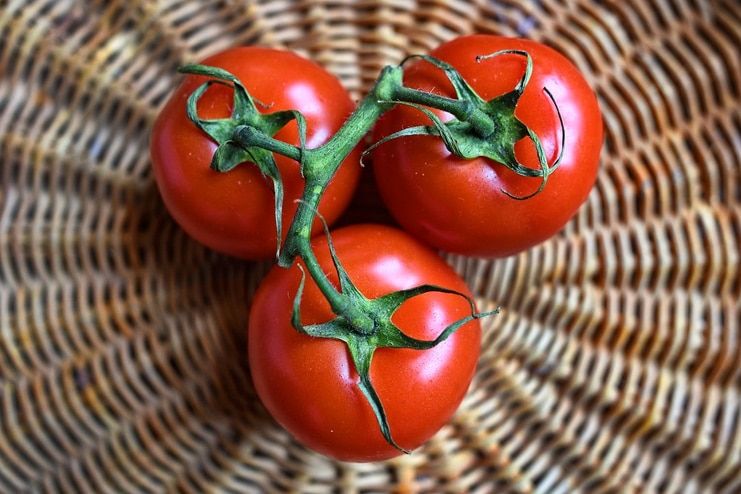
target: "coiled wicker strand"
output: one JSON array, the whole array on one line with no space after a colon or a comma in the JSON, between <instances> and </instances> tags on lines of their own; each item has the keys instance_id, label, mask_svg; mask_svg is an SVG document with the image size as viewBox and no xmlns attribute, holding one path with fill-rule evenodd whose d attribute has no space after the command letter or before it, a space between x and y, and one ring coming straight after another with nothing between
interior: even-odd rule
<instances>
[{"instance_id":1,"label":"coiled wicker strand","mask_svg":"<svg viewBox=\"0 0 741 494\"><path fill-rule=\"evenodd\" d=\"M741 492L741 296L740 240L741 224L741 4L732 0L541 0L533 2L437 0L201 0L2 0L0 6L0 492L478 492ZM245 360L246 306L267 265L244 263L209 252L186 237L168 216L153 185L147 138L156 112L178 80L176 67L231 45L255 43L292 48L328 67L359 98L385 64L398 62L408 52L423 52L456 35L475 32L528 36L566 52L598 91L606 125L606 147L596 189L571 223L558 237L520 256L494 261L446 257L471 285L483 309L501 305L503 314L485 323L484 350L472 389L451 423L415 454L379 464L340 464L310 452L291 439L262 409L251 386Z\"/></svg>"}]
</instances>

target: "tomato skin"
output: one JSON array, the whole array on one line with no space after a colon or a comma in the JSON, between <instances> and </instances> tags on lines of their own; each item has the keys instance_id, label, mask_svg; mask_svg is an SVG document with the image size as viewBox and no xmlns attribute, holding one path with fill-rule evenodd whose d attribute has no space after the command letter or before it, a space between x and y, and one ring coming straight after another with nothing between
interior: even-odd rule
<instances>
[{"instance_id":1,"label":"tomato skin","mask_svg":"<svg viewBox=\"0 0 741 494\"><path fill-rule=\"evenodd\" d=\"M346 461L378 461L396 456L400 453L384 440L370 406L357 385L358 379L345 344L336 340L314 338L300 334L291 325L292 302L300 279L300 270L294 266L289 269L274 268L263 281L254 298L249 318L248 341L249 364L257 393L272 416L303 444L327 456ZM407 349L378 349L371 364L370 377L387 413L392 435L401 446L410 449L419 446L447 422L460 403L473 377L480 347L481 331L478 321L472 321L432 349L423 351ZM470 294L465 284L444 261L428 248L400 230L386 226L365 224L346 227L334 232L332 238L340 259L355 284L367 297L374 298L396 290L432 283ZM469 304L461 297L449 294L429 293L405 302L391 319L407 334L415 338L433 339L449 324L470 314ZM327 302L308 276L302 302L302 323L307 324L323 322L333 318ZM324 237L318 237L312 242L325 273L334 272Z\"/></svg>"},{"instance_id":2,"label":"tomato skin","mask_svg":"<svg viewBox=\"0 0 741 494\"><path fill-rule=\"evenodd\" d=\"M156 181L167 209L185 231L201 243L220 252L247 259L264 259L274 255L276 247L273 186L270 180L262 176L255 165L244 164L225 174L208 168L217 144L187 119L186 99L206 78L198 76L187 76L165 105L154 124L151 142L151 153ZM354 108L352 100L336 78L320 66L291 52L259 47L230 48L206 59L201 63L226 69L240 79L252 96L267 106L262 112L296 109L305 114L307 125L307 148L315 148L326 142L341 126ZM320 202L319 210L329 222L335 220L348 204L359 176L359 152L354 150L343 162ZM285 234L297 206L293 201L301 196L304 183L297 163L276 154L276 161L284 181L283 229ZM201 118L226 118L231 113L233 90L218 84L211 87L199 101L198 110ZM292 122L275 134L276 139L299 145L297 126ZM319 222L314 224L314 233L319 229Z\"/></svg>"},{"instance_id":3,"label":"tomato skin","mask_svg":"<svg viewBox=\"0 0 741 494\"><path fill-rule=\"evenodd\" d=\"M554 105L541 88L550 89L563 117L566 139L562 161L541 193L527 200L514 200L503 193L502 189L521 197L538 190L539 179L522 177L486 158L466 160L450 155L439 138L429 136L401 138L380 146L373 154L374 173L383 199L397 221L412 234L438 248L467 255L493 257L512 255L546 240L560 230L585 200L595 181L602 141L602 121L596 97L578 70L563 56L554 50L535 41L486 35L472 35L458 38L440 46L430 54L447 62L456 68L480 96L488 100L512 90L524 72L526 62L524 56L503 55L476 63L476 56L490 54L503 49L527 50L533 58L533 75L516 108L515 115L538 134L543 144L549 163L553 163L560 149L561 131ZM419 62L405 72L405 85L452 97L456 94L442 72L427 63ZM374 134L375 141L405 127L430 124L418 110L399 105L378 122ZM517 159L528 167L539 168L535 148L529 140L521 140L515 147Z\"/></svg>"}]
</instances>

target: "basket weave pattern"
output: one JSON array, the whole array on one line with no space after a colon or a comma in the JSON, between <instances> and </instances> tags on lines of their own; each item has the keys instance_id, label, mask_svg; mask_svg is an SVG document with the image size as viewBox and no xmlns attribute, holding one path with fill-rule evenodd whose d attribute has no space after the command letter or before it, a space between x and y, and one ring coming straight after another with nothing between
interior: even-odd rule
<instances>
[{"instance_id":1,"label":"basket weave pattern","mask_svg":"<svg viewBox=\"0 0 741 494\"><path fill-rule=\"evenodd\" d=\"M614 0L468 1L448 0L286 1L8 0L0 10L0 492L156 492L174 490L193 492L380 492L741 492L741 248L741 4L730 0ZM586 204L558 237L517 257L493 261L447 256L472 287L482 310L501 305L503 314L486 322L484 348L473 387L452 422L416 453L383 464L339 464L302 448L268 417L253 392L245 360L246 306L267 265L239 262L208 251L189 239L168 216L153 185L147 138L158 108L177 82L176 67L232 45L257 43L294 49L328 67L359 98L385 64L396 63L407 53L426 52L444 40L472 31L527 36L557 47L578 65L598 93L606 125L606 146L597 185Z\"/></svg>"}]
</instances>

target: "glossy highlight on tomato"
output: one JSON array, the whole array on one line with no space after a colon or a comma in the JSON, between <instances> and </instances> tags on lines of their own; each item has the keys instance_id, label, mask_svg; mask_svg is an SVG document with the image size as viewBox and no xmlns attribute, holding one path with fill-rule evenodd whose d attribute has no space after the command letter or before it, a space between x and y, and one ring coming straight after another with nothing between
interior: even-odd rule
<instances>
[{"instance_id":1,"label":"glossy highlight on tomato","mask_svg":"<svg viewBox=\"0 0 741 494\"><path fill-rule=\"evenodd\" d=\"M248 340L249 365L257 393L272 416L303 444L327 456L346 461L376 461L396 456L401 453L384 439L370 405L357 386L358 379L346 346L340 341L307 336L298 332L291 324L292 303L300 280L300 269L295 265L289 269L274 268L263 281L253 300L249 319ZM392 435L398 444L407 449L417 448L446 423L459 405L473 377L480 348L481 332L479 322L474 319L432 349L422 350L382 348L376 351L370 369L371 380L386 410ZM346 227L333 232L332 237L338 256L358 289L370 298L428 283L470 294L463 280L431 250L400 230L386 226L365 224ZM407 300L391 318L403 332L415 338L432 340L449 324L470 315L470 306L464 297L450 294L429 293ZM303 324L326 322L334 317L327 302L311 279L307 280L301 304ZM311 242L320 264L336 286L337 282L325 237L317 237Z\"/></svg>"},{"instance_id":2,"label":"glossy highlight on tomato","mask_svg":"<svg viewBox=\"0 0 741 494\"><path fill-rule=\"evenodd\" d=\"M396 139L377 148L373 154L374 173L383 199L395 218L406 230L435 247L448 251L474 256L498 257L516 254L549 238L561 229L585 200L595 181L603 135L601 117L596 97L581 74L571 62L558 52L535 41L486 35L474 35L457 38L442 45L430 54L451 64L483 99L488 100L512 90L525 71L526 58L510 53L478 61L475 57L509 49L526 50L533 58L532 78L517 105L515 115L541 138L549 164L554 162L560 150L562 131L554 103L542 89L548 88L563 116L565 143L561 165L551 174L543 191L529 199L517 200L507 196L506 192L516 196L527 196L538 189L541 179L524 177L486 158L467 160L450 155L439 137L419 136ZM440 70L425 62L418 62L405 72L404 85L451 97L455 96L452 86ZM405 105L399 105L379 120L374 133L375 141L400 129L431 123L420 111ZM519 161L529 168L539 169L535 146L524 138L514 148ZM444 120L450 120L450 115L434 110Z\"/></svg>"},{"instance_id":3,"label":"glossy highlight on tomato","mask_svg":"<svg viewBox=\"0 0 741 494\"><path fill-rule=\"evenodd\" d=\"M158 188L169 212L188 234L203 244L220 252L247 259L265 259L275 254L276 240L273 185L253 164L243 164L227 173L220 173L209 168L217 144L186 117L186 102L190 94L207 78L189 75L171 96L155 122L151 142L151 154ZM307 124L307 148L315 148L327 142L337 131L354 108L353 102L337 78L318 65L292 52L260 47L240 47L229 49L203 60L203 64L224 68L240 79L252 96L269 112L294 109L304 114ZM340 215L350 200L359 176L359 153L354 151L345 159L325 192L318 211L331 223ZM283 217L284 233L296 209L295 200L301 197L304 182L297 162L276 154L275 158L282 176L285 190ZM216 83L203 96L197 105L200 118L227 118L232 110L233 89ZM276 133L275 138L299 146L298 130L294 121ZM313 231L317 232L320 224L316 221Z\"/></svg>"}]
</instances>

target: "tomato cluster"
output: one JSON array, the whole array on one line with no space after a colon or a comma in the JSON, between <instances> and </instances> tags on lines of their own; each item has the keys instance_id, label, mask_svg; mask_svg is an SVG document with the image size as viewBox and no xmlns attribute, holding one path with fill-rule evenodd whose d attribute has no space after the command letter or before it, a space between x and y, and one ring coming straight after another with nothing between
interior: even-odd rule
<instances>
[{"instance_id":1,"label":"tomato cluster","mask_svg":"<svg viewBox=\"0 0 741 494\"><path fill-rule=\"evenodd\" d=\"M467 286L431 248L476 256L497 257L518 253L556 234L584 201L595 180L602 137L601 117L595 96L577 69L558 52L533 41L480 35L457 38L431 52L432 59L420 60L404 69L403 86L422 102L430 94L433 107L370 101L376 113L385 112L373 129L374 141L385 141L372 151L373 172L384 203L402 229L371 224L345 227L307 242L321 224L314 220L290 267L273 267L252 300L248 333L249 364L256 390L272 416L300 441L319 452L346 461L382 460L422 444L446 423L460 403L472 379L479 350L481 330ZM185 109L189 98L208 78L190 74L168 101L154 125L151 148L156 181L167 209L188 234L212 249L246 259L264 259L275 253L276 237L274 194L270 181L254 166L243 166L222 174L209 167L219 145L194 124ZM265 111L298 110L306 119L305 145L293 121L268 138L301 147L299 157L323 146L339 133L355 106L337 79L318 65L291 52L253 47L229 49L203 61L235 75ZM513 159L527 171L518 171L485 155L464 158L469 149L443 138L447 123L466 117L467 107L454 100L462 92L447 68L455 69L483 102L503 100L530 67L533 75L512 110L517 120L537 136L513 143ZM360 154L357 148L347 154L317 198L316 214L330 224L336 220L351 200L360 172ZM284 191L283 223L293 221L308 179L323 170L275 153ZM197 112L203 119L224 119L235 113L233 91L227 84L212 84L197 102ZM373 388L359 387L364 375L350 341L369 341L375 356L367 373ZM385 327L400 329L406 346L381 345L375 330L382 322L380 314L387 319ZM422 291L399 301L398 310L383 312L377 302L422 286ZM471 131L465 122L449 129L487 137L481 126ZM327 337L316 337L300 331L304 326L327 332ZM409 128L422 129L414 135L389 139ZM349 311L347 300L357 300L361 311ZM504 132L502 125L493 114L493 131ZM445 103L449 113L433 106L435 101ZM444 339L420 350L444 332ZM329 328L350 328L330 334Z\"/></svg>"}]
</instances>

